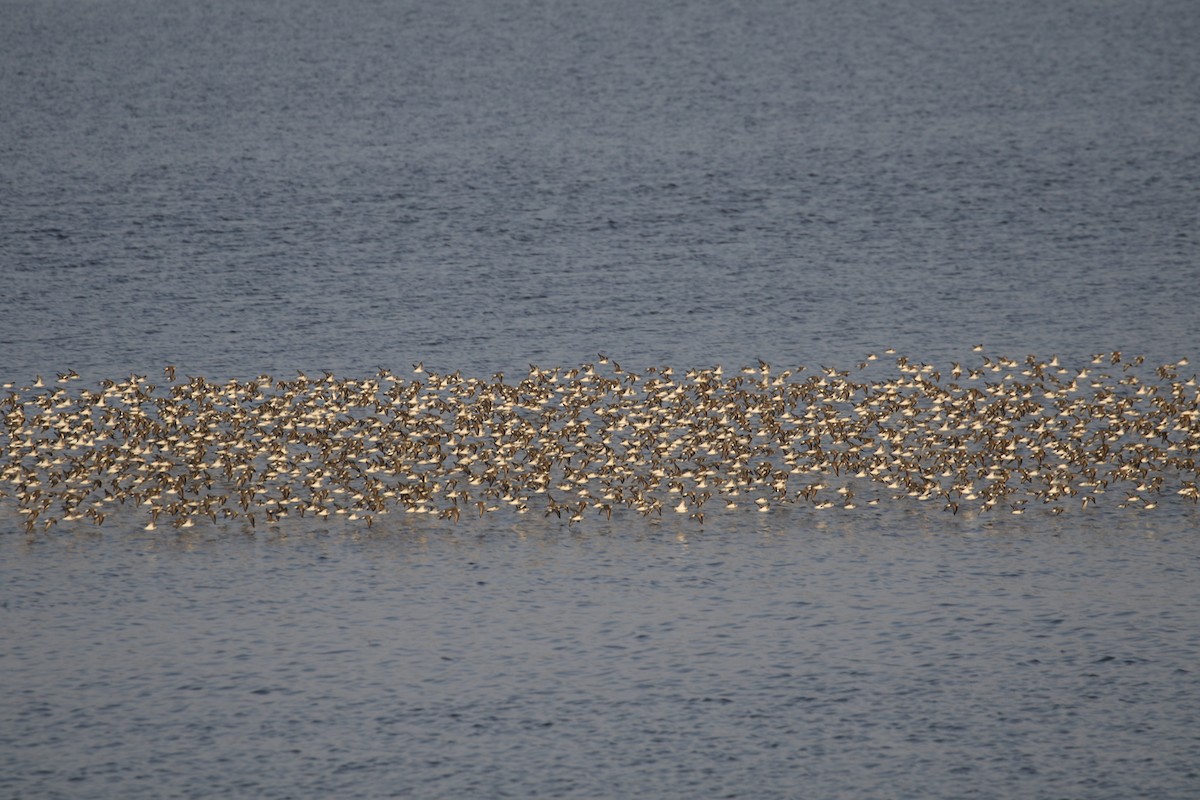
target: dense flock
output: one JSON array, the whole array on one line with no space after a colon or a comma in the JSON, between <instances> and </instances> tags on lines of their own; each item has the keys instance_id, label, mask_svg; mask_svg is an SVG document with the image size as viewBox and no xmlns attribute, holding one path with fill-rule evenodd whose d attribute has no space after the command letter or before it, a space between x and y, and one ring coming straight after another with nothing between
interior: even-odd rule
<instances>
[{"instance_id":1,"label":"dense flock","mask_svg":"<svg viewBox=\"0 0 1200 800\"><path fill-rule=\"evenodd\" d=\"M701 524L715 514L789 506L850 510L896 501L935 504L948 512L1069 512L1100 504L1145 512L1163 502L1198 501L1197 458L1200 453L1200 391L1186 359L1155 367L1111 351L1071 365L1057 359L990 357L977 347L973 362L936 367L887 352L869 356L854 368L777 369L763 362L739 369L625 369L607 356L573 368L531 368L517 378L437 374L417 364L406 378L384 369L368 378L343 378L330 374L215 382L167 367L155 378L136 374L87 388L74 372L4 387L0 407L0 507L30 533L67 523L101 524L124 508L141 510L139 526L170 529L235 518L261 527L297 517L340 518L370 526L387 513L417 513L462 522L496 512L553 516L573 524L594 516L684 514Z\"/></svg>"}]
</instances>

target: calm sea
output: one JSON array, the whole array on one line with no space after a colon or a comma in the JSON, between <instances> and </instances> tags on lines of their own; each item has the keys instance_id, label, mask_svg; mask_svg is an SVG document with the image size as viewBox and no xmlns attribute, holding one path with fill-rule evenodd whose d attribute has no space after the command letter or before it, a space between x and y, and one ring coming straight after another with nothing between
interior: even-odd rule
<instances>
[{"instance_id":1,"label":"calm sea","mask_svg":"<svg viewBox=\"0 0 1200 800\"><path fill-rule=\"evenodd\" d=\"M920 362L969 361L980 342L993 354L1081 359L1116 349L1157 364L1200 355L1200 13L1189 0L1062 2L682 2L267 0L0 0L0 384L77 369L86 382L177 369L213 380L328 370L349 378L413 365L480 376L615 357L630 367L771 364L846 367L890 346ZM827 516L797 510L724 517L717 523L489 518L453 524L404 516L374 530L288 525L247 537L197 527L189 536L90 526L27 539L11 514L0 521L0 795L15 797L1185 797L1200 794L1200 536L1198 512L1181 502L1144 514L1111 511L991 518L902 505Z\"/></svg>"}]
</instances>

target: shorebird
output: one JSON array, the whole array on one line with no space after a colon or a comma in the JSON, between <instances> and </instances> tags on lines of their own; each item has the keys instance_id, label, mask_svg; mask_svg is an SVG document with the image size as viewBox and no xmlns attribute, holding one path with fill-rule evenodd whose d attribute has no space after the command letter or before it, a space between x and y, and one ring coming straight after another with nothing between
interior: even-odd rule
<instances>
[{"instance_id":1,"label":"shorebird","mask_svg":"<svg viewBox=\"0 0 1200 800\"><path fill-rule=\"evenodd\" d=\"M70 370L49 386L40 377L27 387L8 383L0 400L0 505L14 502L28 532L84 521L100 526L122 506L148 509L152 531L161 517L179 530L208 518L280 525L291 515L368 523L395 509L458 523L509 509L521 514L534 507L574 525L590 511L608 518L624 509L651 516L668 507L703 524L705 501L719 497L721 514L747 507L834 507L821 491L835 486L843 510L854 510L856 494L871 488L866 506L878 505L881 487L900 500L939 500L952 515L968 502L985 512L1006 504L1014 514L1041 508L1058 515L1073 496L1084 510L1118 491L1127 492L1117 507L1151 511L1170 498L1199 503L1200 405L1195 375L1179 375L1188 359L1142 370L1143 359L1115 352L1095 354L1086 368L1062 358L980 356L980 367L954 361L946 371L903 355L878 378L827 366L802 379L803 366L780 370L762 361L743 369L650 367L640 372L621 367L608 356L573 367L531 368L517 381L496 373L488 380L415 368L410 382L381 367L371 378L345 378L330 374L217 382L164 367L165 386L137 374L86 388ZM1120 363L1116 378L1101 370Z\"/></svg>"}]
</instances>

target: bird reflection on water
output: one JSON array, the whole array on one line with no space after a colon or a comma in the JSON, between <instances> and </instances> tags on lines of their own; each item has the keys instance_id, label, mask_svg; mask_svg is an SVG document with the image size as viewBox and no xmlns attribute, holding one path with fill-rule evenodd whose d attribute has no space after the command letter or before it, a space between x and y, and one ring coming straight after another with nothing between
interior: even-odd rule
<instances>
[{"instance_id":1,"label":"bird reflection on water","mask_svg":"<svg viewBox=\"0 0 1200 800\"><path fill-rule=\"evenodd\" d=\"M410 381L383 369L368 379L315 376L216 383L166 367L162 386L139 374L85 389L74 371L19 387L7 383L0 405L0 505L15 505L27 532L78 521L101 524L121 506L138 506L147 514L146 529L232 519L270 525L290 516L338 517L369 525L394 511L433 515L457 522L504 510L537 513L576 523L595 515L684 513L702 525L708 512L768 511L778 505L852 509L885 501L934 501L953 514L961 508L1019 514L1037 508L1055 514L1100 503L1145 511L1175 497L1197 502L1197 455L1200 451L1200 397L1195 376L1180 377L1187 359L1152 369L1112 351L1070 368L1057 359L981 357L976 367L953 364L946 371L899 355L892 366L871 355L854 369L776 370L764 362L726 374L720 366L677 373L667 366L631 371L605 356L574 368L531 368L519 381L437 373L416 364Z\"/></svg>"}]
</instances>

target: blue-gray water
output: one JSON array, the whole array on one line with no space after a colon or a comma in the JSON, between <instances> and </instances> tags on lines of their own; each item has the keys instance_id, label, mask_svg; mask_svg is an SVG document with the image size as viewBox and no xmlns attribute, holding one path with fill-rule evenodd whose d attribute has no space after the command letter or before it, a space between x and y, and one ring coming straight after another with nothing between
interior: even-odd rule
<instances>
[{"instance_id":1,"label":"blue-gray water","mask_svg":"<svg viewBox=\"0 0 1200 800\"><path fill-rule=\"evenodd\" d=\"M574 533L537 523L448 531L432 524L369 539L323 536L175 540L146 534L23 544L4 538L3 794L15 797L782 797L1194 797L1199 775L1196 544L1189 532L1163 536L1139 521L1129 530L1089 530L1026 517L978 535L893 520L886 529L852 518L801 527L784 517L738 529L703 529L671 519L645 529L595 527Z\"/></svg>"},{"instance_id":2,"label":"blue-gray water","mask_svg":"<svg viewBox=\"0 0 1200 800\"><path fill-rule=\"evenodd\" d=\"M883 3L215 2L0 0L0 383L76 369L89 381L178 368L213 380L327 370L350 376L413 364L480 375L592 361L600 351L633 365L852 364L889 346L920 361L969 361L974 343L1015 358L1122 351L1157 363L1200 358L1200 15L1190 2ZM245 537L198 527L187 536L87 525L28 540L10 514L0 536L0 793L14 797L322 796L1183 797L1200 793L1198 514L1182 500L1146 514L1099 509L1053 517L952 515L905 505L825 516L795 512L731 515L702 528L687 521L487 519L451 524L401 515L379 530L296 525Z\"/></svg>"},{"instance_id":3,"label":"blue-gray water","mask_svg":"<svg viewBox=\"0 0 1200 800\"><path fill-rule=\"evenodd\" d=\"M844 362L889 344L920 359L946 358L979 340L1007 354L1123 350L1162 360L1198 350L1200 174L1200 15L1191 2L1004 3L639 2L307 3L4 0L0 126L0 264L5 271L0 373L13 380L68 367L98 377L174 363L206 376L327 369L346 374L417 361L472 373L592 359L599 348L636 363Z\"/></svg>"}]
</instances>

